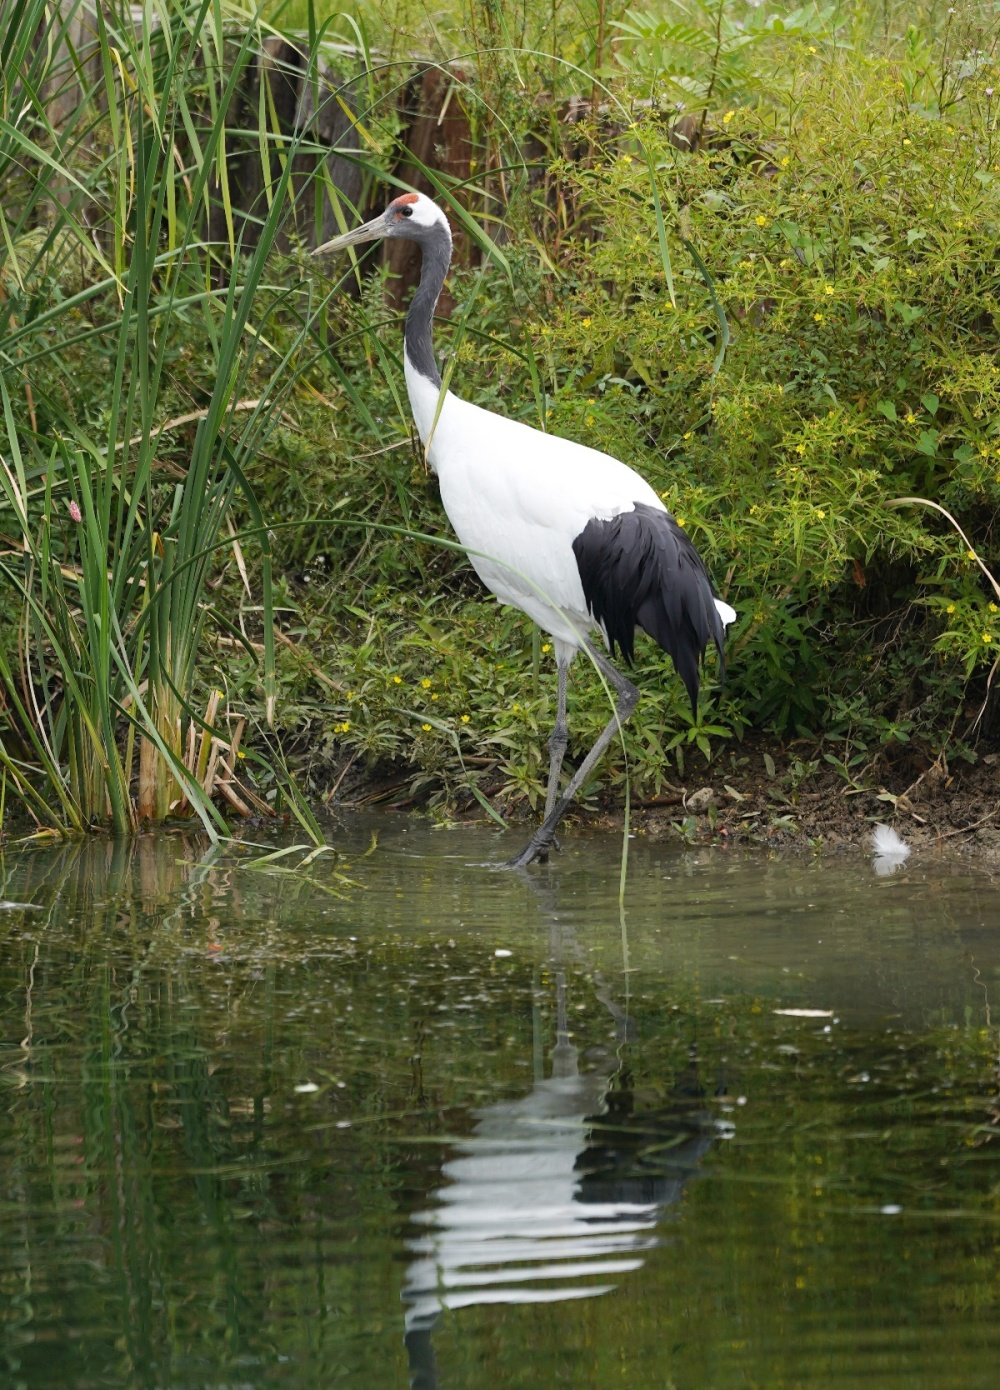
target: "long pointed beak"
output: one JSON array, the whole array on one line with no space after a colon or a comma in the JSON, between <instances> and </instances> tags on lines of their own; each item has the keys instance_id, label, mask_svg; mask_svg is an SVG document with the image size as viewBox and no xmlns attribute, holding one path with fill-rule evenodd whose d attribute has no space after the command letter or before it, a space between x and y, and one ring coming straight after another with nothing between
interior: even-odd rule
<instances>
[{"instance_id":1,"label":"long pointed beak","mask_svg":"<svg viewBox=\"0 0 1000 1390\"><path fill-rule=\"evenodd\" d=\"M337 237L318 247L311 253L315 256L342 251L351 246L378 239L387 235L389 229L383 214Z\"/></svg>"}]
</instances>

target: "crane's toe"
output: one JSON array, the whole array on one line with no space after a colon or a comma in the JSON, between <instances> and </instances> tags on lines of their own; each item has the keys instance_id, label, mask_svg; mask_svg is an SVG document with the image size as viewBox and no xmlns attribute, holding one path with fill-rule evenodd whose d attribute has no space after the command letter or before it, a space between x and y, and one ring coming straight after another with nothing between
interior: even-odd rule
<instances>
[{"instance_id":1,"label":"crane's toe","mask_svg":"<svg viewBox=\"0 0 1000 1390\"><path fill-rule=\"evenodd\" d=\"M511 868L522 868L536 861L540 863L548 863L549 852L554 843L554 837L542 837L537 831L521 852L505 863L502 867Z\"/></svg>"}]
</instances>

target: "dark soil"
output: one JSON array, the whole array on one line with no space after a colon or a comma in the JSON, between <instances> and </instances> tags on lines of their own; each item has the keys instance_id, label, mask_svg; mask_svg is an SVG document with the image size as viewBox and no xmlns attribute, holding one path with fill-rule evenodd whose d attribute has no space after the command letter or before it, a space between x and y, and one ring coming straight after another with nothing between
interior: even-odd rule
<instances>
[{"instance_id":1,"label":"dark soil","mask_svg":"<svg viewBox=\"0 0 1000 1390\"><path fill-rule=\"evenodd\" d=\"M920 772L908 761L855 772L853 782L819 758L815 751L744 745L742 766L730 776L710 768L677 790L675 803L669 806L643 805L632 816L638 827L650 836L675 835L698 842L723 837L737 843L795 846L817 850L861 849L868 852L871 829L878 822L890 823L914 849L947 847L953 851L970 852L1000 862L1000 754L987 754L972 765L964 761L950 767L946 758L927 763ZM709 787L716 804L701 809L698 791Z\"/></svg>"},{"instance_id":2,"label":"dark soil","mask_svg":"<svg viewBox=\"0 0 1000 1390\"><path fill-rule=\"evenodd\" d=\"M765 740L747 740L733 752L666 787L654 800L631 802L631 829L652 839L672 838L688 844L719 842L839 852L848 849L868 851L871 829L877 821L891 824L914 849L942 849L1000 863L1000 753L985 753L975 762L921 759L912 749L893 761L883 757L867 767L854 768L851 781L828 763L814 745L784 747ZM351 768L334 805L388 805L398 809L420 809L427 797L411 795L412 768L383 768L372 771ZM624 818L623 804L607 800L570 810L567 821L621 830ZM470 796L450 812L454 818L480 820L485 814ZM517 809L497 806L506 818L527 824L530 819Z\"/></svg>"}]
</instances>

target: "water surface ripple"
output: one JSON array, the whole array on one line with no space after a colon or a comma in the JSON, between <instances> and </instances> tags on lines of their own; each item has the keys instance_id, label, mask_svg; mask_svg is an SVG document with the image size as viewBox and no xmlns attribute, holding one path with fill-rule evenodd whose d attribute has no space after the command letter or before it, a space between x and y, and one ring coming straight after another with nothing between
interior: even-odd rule
<instances>
[{"instance_id":1,"label":"water surface ripple","mask_svg":"<svg viewBox=\"0 0 1000 1390\"><path fill-rule=\"evenodd\" d=\"M342 851L296 869L300 854L252 868L248 852L212 851L185 834L4 851L0 889L0 1384L15 1390L269 1390L524 1387L726 1390L730 1387L993 1387L1000 1362L1000 1015L1000 915L993 878L956 862L914 859L887 877L863 860L813 862L632 843L624 920L618 906L619 841L572 831L551 865L521 874L490 874L507 843L486 829L439 829L418 818L372 816L329 823L329 840Z\"/></svg>"}]
</instances>

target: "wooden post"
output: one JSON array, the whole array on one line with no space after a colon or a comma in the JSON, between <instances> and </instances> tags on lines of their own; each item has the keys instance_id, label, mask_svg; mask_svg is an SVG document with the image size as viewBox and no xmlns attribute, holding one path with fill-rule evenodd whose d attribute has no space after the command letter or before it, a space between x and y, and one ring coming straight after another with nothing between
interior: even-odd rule
<instances>
[{"instance_id":1,"label":"wooden post","mask_svg":"<svg viewBox=\"0 0 1000 1390\"><path fill-rule=\"evenodd\" d=\"M239 206L245 211L261 215L265 196L257 131L261 85L266 83L265 106L269 130L275 121L282 137L306 132L313 143L328 147L324 180L316 175L317 156L311 152L294 156L289 217L276 244L286 252L294 241L312 248L335 235L340 229L328 190L343 197L343 212L349 226L363 194L363 173L355 162L338 153L338 148L357 148L361 137L352 134L353 124L346 111L353 111L362 91L360 80L344 80L322 56L311 79L307 48L277 34L265 37L250 80L241 96L239 125L248 131L236 176ZM277 150L271 156L272 187L279 178L280 164ZM253 240L252 228L247 228L245 239Z\"/></svg>"},{"instance_id":2,"label":"wooden post","mask_svg":"<svg viewBox=\"0 0 1000 1390\"><path fill-rule=\"evenodd\" d=\"M446 182L467 180L470 174L473 147L470 124L460 95L461 72L453 74L438 67L427 67L416 74L406 90L409 123L402 140L406 148L424 166L444 175ZM385 242L384 253L391 277L387 290L387 300L392 308L401 309L419 279L420 259L416 245L406 240ZM400 179L432 197L437 196L437 191L416 164L404 158L394 171ZM473 247L467 234L453 225L455 237L454 263L467 266L473 262ZM447 317L455 306L446 286L438 312Z\"/></svg>"}]
</instances>

